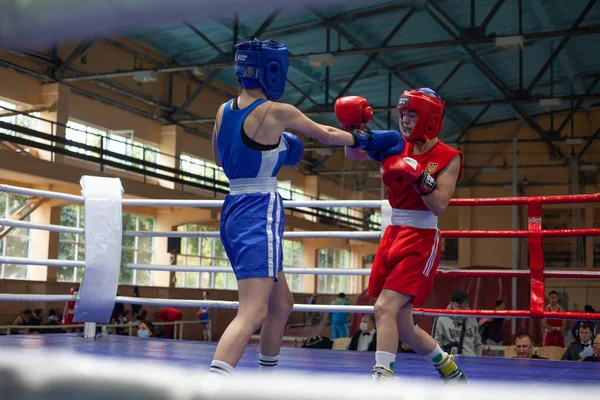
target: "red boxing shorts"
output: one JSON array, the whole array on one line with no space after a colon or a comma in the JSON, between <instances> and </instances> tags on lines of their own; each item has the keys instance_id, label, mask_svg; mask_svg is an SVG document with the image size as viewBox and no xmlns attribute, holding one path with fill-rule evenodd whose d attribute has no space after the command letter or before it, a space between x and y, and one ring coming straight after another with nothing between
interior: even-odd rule
<instances>
[{"instance_id":1,"label":"red boxing shorts","mask_svg":"<svg viewBox=\"0 0 600 400\"><path fill-rule=\"evenodd\" d=\"M440 233L438 229L425 229L393 225L389 225L385 231L376 254L369 281L368 292L370 296L378 297L383 289L386 289L412 296L411 302L416 305L423 305L431 290L439 263L441 252L440 239Z\"/></svg>"}]
</instances>

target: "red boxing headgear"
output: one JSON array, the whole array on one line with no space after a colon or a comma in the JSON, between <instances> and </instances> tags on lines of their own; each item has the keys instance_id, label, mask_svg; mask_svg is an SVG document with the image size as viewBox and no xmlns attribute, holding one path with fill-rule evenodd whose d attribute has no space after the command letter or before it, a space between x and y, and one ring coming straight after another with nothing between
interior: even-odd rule
<instances>
[{"instance_id":1,"label":"red boxing headgear","mask_svg":"<svg viewBox=\"0 0 600 400\"><path fill-rule=\"evenodd\" d=\"M443 127L443 121L445 104L437 94L432 89L425 88L415 90L405 91L399 99L397 107L398 111L416 111L418 115L417 121L409 137L406 137L406 141L413 142L417 141L423 143L429 140L436 138Z\"/></svg>"}]
</instances>

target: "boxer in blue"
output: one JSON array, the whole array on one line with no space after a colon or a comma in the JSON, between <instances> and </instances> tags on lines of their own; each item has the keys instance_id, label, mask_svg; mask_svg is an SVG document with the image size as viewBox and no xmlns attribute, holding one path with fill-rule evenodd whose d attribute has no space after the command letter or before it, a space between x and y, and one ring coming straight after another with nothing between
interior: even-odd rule
<instances>
[{"instance_id":1,"label":"boxer in blue","mask_svg":"<svg viewBox=\"0 0 600 400\"><path fill-rule=\"evenodd\" d=\"M293 166L302 160L304 149L301 140L287 129L306 135L328 145L336 145L376 151L393 147L402 139L394 135L361 130L346 131L316 123L293 106L275 101L283 97L289 64L288 51L284 44L273 41L260 41L256 39L236 44L235 73L243 89L239 97L230 100L219 108L213 133L213 150L215 163L223 169L229 180L230 190L223 205L220 223L220 236L238 281L239 306L236 316L222 335L209 372L225 375L232 374L252 334L261 327L259 365L262 372L273 372L277 365L284 329L294 302L282 269L282 239L285 223L282 199L277 190L277 175L282 165Z\"/></svg>"}]
</instances>

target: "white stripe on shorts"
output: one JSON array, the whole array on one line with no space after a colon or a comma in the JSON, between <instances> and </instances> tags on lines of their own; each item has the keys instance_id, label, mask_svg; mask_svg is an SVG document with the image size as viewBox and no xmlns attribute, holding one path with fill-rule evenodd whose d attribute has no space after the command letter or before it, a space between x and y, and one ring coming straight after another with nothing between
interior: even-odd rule
<instances>
[{"instance_id":1,"label":"white stripe on shorts","mask_svg":"<svg viewBox=\"0 0 600 400\"><path fill-rule=\"evenodd\" d=\"M276 204L277 207L275 211L276 213L275 225L274 229L275 233L275 254L274 273L274 277L277 277L278 271L278 267L281 255L280 252L280 241L278 229L279 229L280 217L281 213L279 208L281 205L278 201ZM275 193L275 197L277 201L277 196Z\"/></svg>"},{"instance_id":2,"label":"white stripe on shorts","mask_svg":"<svg viewBox=\"0 0 600 400\"><path fill-rule=\"evenodd\" d=\"M427 277L431 271L433 265L437 254L437 250L439 245L440 233L439 229L436 229L436 234L434 239L434 243L432 248L431 253L427 262L424 270L423 273Z\"/></svg>"},{"instance_id":3,"label":"white stripe on shorts","mask_svg":"<svg viewBox=\"0 0 600 400\"><path fill-rule=\"evenodd\" d=\"M272 217L274 207L275 193L271 191L270 195L268 207L267 212L267 220L266 229L267 233L268 259L268 271L270 276L274 268L273 251L273 240L274 242L272 225L273 221L273 215ZM275 275L272 276L275 277Z\"/></svg>"}]
</instances>

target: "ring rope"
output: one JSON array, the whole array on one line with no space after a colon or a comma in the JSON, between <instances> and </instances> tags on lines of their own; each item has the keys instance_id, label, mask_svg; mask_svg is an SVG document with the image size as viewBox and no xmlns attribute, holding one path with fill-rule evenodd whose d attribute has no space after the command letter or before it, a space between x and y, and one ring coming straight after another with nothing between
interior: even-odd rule
<instances>
[{"instance_id":1,"label":"ring rope","mask_svg":"<svg viewBox=\"0 0 600 400\"><path fill-rule=\"evenodd\" d=\"M57 267L65 267L78 268L85 267L85 262L83 261L62 260L56 259L34 259L19 257L14 257L0 256L0 264L28 265L42 266Z\"/></svg>"},{"instance_id":2,"label":"ring rope","mask_svg":"<svg viewBox=\"0 0 600 400\"><path fill-rule=\"evenodd\" d=\"M214 308L237 309L239 303L234 301L199 300L131 297L125 296L116 296L116 303L127 304L135 304L152 306L186 307L195 308L210 307ZM531 318L535 316L530 310L461 310L416 308L412 310L415 315L430 316L442 316L455 315L465 317L525 318ZM293 311L298 312L322 312L367 313L371 314L375 311L373 306L314 305L308 304L294 304ZM17 302L33 301L38 302L52 302L73 301L76 297L72 295L41 295L19 294L6 294L0 293L0 301ZM543 312L540 318L557 318L573 320L600 320L600 313L574 312Z\"/></svg>"},{"instance_id":3,"label":"ring rope","mask_svg":"<svg viewBox=\"0 0 600 400\"><path fill-rule=\"evenodd\" d=\"M377 239L381 237L381 231L290 231L284 233L284 238L335 238L358 239ZM447 238L528 238L531 232L527 230L452 230L450 231L441 231L441 236ZM194 238L220 238L220 231L191 232L169 231L125 231L122 236L129 237L149 237ZM9 219L0 219L0 226L8 226L27 229L37 229L54 232L72 234L84 234L84 229L50 224L34 223L25 221ZM540 232L542 237L567 237L600 236L600 228L582 228L576 229L544 230Z\"/></svg>"},{"instance_id":4,"label":"ring rope","mask_svg":"<svg viewBox=\"0 0 600 400\"><path fill-rule=\"evenodd\" d=\"M437 274L449 277L457 277L461 276L472 277L529 277L531 270L488 269L449 269L441 268L437 270ZM214 266L181 266L146 264L125 264L124 268L129 269L157 271L184 272L233 273L232 267ZM34 259L18 257L10 257L0 256L0 263L16 265L24 265L58 267L85 268L85 261L80 261L49 259ZM296 268L290 267L283 270L287 274L339 275L360 276L368 276L372 270L364 268ZM579 270L575 271L557 270L544 270L544 276L550 278L600 278L600 271Z\"/></svg>"},{"instance_id":5,"label":"ring rope","mask_svg":"<svg viewBox=\"0 0 600 400\"><path fill-rule=\"evenodd\" d=\"M13 219L0 218L0 226L8 226L17 228L32 229L36 229L54 232L72 234L84 234L84 228L76 228L59 225L36 223Z\"/></svg>"}]
</instances>

